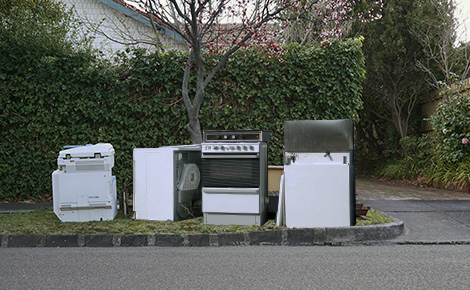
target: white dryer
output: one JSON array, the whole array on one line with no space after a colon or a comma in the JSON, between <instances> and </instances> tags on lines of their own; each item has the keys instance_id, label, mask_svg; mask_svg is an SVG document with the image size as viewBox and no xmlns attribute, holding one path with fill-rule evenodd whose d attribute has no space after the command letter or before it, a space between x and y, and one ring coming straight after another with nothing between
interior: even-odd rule
<instances>
[{"instance_id":1,"label":"white dryer","mask_svg":"<svg viewBox=\"0 0 470 290\"><path fill-rule=\"evenodd\" d=\"M134 187L133 194L133 206L137 219L166 221L164 220L176 221L202 215L201 176L200 177L201 158L201 145L181 145L156 148L135 148L133 154L133 159L134 163L133 168L133 183Z\"/></svg>"}]
</instances>

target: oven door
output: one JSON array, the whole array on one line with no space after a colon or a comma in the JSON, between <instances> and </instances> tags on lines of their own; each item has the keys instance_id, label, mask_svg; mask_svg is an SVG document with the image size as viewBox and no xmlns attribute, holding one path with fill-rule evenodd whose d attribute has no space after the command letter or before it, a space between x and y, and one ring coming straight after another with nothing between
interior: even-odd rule
<instances>
[{"instance_id":1,"label":"oven door","mask_svg":"<svg viewBox=\"0 0 470 290\"><path fill-rule=\"evenodd\" d=\"M260 164L259 153L247 154L236 154L212 153L210 154L202 154L202 171L201 181L203 187L226 188L260 188Z\"/></svg>"}]
</instances>

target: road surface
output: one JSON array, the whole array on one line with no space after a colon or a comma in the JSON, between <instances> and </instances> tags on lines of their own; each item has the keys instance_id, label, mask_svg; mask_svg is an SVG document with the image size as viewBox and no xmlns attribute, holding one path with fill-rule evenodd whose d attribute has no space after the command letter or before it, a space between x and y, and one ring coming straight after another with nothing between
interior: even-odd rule
<instances>
[{"instance_id":1,"label":"road surface","mask_svg":"<svg viewBox=\"0 0 470 290\"><path fill-rule=\"evenodd\" d=\"M7 289L467 289L470 284L470 245L387 245L389 246L313 247L265 247L261 246L241 247L188 248L0 248L0 289Z\"/></svg>"}]
</instances>

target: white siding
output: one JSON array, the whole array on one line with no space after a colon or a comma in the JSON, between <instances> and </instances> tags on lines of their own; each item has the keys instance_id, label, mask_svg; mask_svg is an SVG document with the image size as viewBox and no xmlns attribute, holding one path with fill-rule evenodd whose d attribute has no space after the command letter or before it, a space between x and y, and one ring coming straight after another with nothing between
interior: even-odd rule
<instances>
[{"instance_id":1,"label":"white siding","mask_svg":"<svg viewBox=\"0 0 470 290\"><path fill-rule=\"evenodd\" d=\"M102 51L108 56L112 56L117 51L124 50L131 45L135 45L153 50L153 46L140 43L143 42L151 42L155 37L153 30L148 26L96 0L61 0L69 7L74 7L74 14L84 22L84 31L89 30L93 31L88 36L94 36L93 47ZM184 51L188 50L187 46L183 43L175 40L166 35L161 35L159 38L165 50L172 50L172 49Z\"/></svg>"}]
</instances>

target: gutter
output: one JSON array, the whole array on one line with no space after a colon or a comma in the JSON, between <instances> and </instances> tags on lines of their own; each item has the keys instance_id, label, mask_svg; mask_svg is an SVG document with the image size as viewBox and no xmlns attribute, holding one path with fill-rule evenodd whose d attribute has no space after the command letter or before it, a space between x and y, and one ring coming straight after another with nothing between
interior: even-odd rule
<instances>
[{"instance_id":1,"label":"gutter","mask_svg":"<svg viewBox=\"0 0 470 290\"><path fill-rule=\"evenodd\" d=\"M116 10L133 19L144 24L149 27L152 28L150 20L140 12L132 9L117 1L113 0L97 0L101 3ZM175 32L167 27L166 27L160 23L155 23L159 31L164 34L176 41L180 42L185 43L184 39L179 35Z\"/></svg>"}]
</instances>

